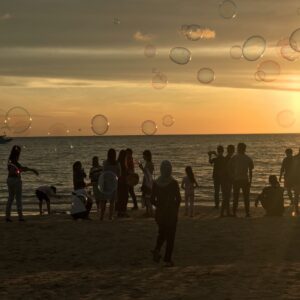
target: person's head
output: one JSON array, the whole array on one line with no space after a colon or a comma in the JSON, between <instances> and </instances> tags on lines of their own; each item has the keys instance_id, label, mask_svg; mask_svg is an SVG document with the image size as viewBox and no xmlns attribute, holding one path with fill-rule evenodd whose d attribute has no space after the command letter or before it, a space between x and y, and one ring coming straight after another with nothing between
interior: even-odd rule
<instances>
[{"instance_id":1,"label":"person's head","mask_svg":"<svg viewBox=\"0 0 300 300\"><path fill-rule=\"evenodd\" d=\"M14 145L11 150L9 157L9 161L12 162L17 162L19 159L21 151L21 147L17 145Z\"/></svg>"},{"instance_id":2,"label":"person's head","mask_svg":"<svg viewBox=\"0 0 300 300\"><path fill-rule=\"evenodd\" d=\"M116 164L116 153L115 149L112 148L108 150L107 155L107 161L111 164Z\"/></svg>"},{"instance_id":3,"label":"person's head","mask_svg":"<svg viewBox=\"0 0 300 300\"><path fill-rule=\"evenodd\" d=\"M143 157L145 161L150 162L152 162L152 154L150 150L145 150L143 153Z\"/></svg>"},{"instance_id":4,"label":"person's head","mask_svg":"<svg viewBox=\"0 0 300 300\"><path fill-rule=\"evenodd\" d=\"M275 187L279 185L279 183L276 175L270 175L269 178L269 182L271 186Z\"/></svg>"},{"instance_id":5,"label":"person's head","mask_svg":"<svg viewBox=\"0 0 300 300\"><path fill-rule=\"evenodd\" d=\"M218 155L222 155L224 152L224 147L221 145L220 145L217 147L217 151Z\"/></svg>"},{"instance_id":6,"label":"person's head","mask_svg":"<svg viewBox=\"0 0 300 300\"><path fill-rule=\"evenodd\" d=\"M235 146L230 144L230 145L227 146L227 151L228 155L232 156L234 154L235 150Z\"/></svg>"},{"instance_id":7,"label":"person's head","mask_svg":"<svg viewBox=\"0 0 300 300\"><path fill-rule=\"evenodd\" d=\"M171 177L172 173L172 166L170 162L171 161L165 160L163 161L162 162L160 168L160 172L162 177L167 178Z\"/></svg>"},{"instance_id":8,"label":"person's head","mask_svg":"<svg viewBox=\"0 0 300 300\"><path fill-rule=\"evenodd\" d=\"M237 147L237 150L239 154L244 154L246 151L246 144L244 143L239 143Z\"/></svg>"},{"instance_id":9,"label":"person's head","mask_svg":"<svg viewBox=\"0 0 300 300\"><path fill-rule=\"evenodd\" d=\"M74 161L73 168L73 172L77 172L82 170L82 165L80 161L76 161L75 163Z\"/></svg>"},{"instance_id":10,"label":"person's head","mask_svg":"<svg viewBox=\"0 0 300 300\"><path fill-rule=\"evenodd\" d=\"M131 148L127 148L126 151L127 158L128 157L132 157L133 156L133 152Z\"/></svg>"},{"instance_id":11,"label":"person's head","mask_svg":"<svg viewBox=\"0 0 300 300\"><path fill-rule=\"evenodd\" d=\"M55 186L50 186L50 187L54 194L56 194L57 190Z\"/></svg>"},{"instance_id":12,"label":"person's head","mask_svg":"<svg viewBox=\"0 0 300 300\"><path fill-rule=\"evenodd\" d=\"M124 164L126 159L126 151L122 149L123 150L120 150L118 157L118 161L120 164Z\"/></svg>"},{"instance_id":13,"label":"person's head","mask_svg":"<svg viewBox=\"0 0 300 300\"><path fill-rule=\"evenodd\" d=\"M191 166L187 166L185 169L186 174L190 181L194 183L195 181L195 179L193 171Z\"/></svg>"},{"instance_id":14,"label":"person's head","mask_svg":"<svg viewBox=\"0 0 300 300\"><path fill-rule=\"evenodd\" d=\"M98 167L99 165L99 158L96 156L95 155L92 159L92 166L94 167Z\"/></svg>"},{"instance_id":15,"label":"person's head","mask_svg":"<svg viewBox=\"0 0 300 300\"><path fill-rule=\"evenodd\" d=\"M285 151L286 156L289 157L293 156L293 150L291 148L287 148Z\"/></svg>"}]
</instances>

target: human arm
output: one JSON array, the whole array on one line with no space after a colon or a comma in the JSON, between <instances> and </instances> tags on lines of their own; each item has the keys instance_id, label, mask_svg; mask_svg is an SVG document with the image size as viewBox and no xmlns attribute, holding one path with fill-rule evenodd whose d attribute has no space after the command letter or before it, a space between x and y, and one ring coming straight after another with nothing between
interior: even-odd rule
<instances>
[{"instance_id":1,"label":"human arm","mask_svg":"<svg viewBox=\"0 0 300 300\"><path fill-rule=\"evenodd\" d=\"M184 191L185 189L185 178L182 179L181 187Z\"/></svg>"},{"instance_id":2,"label":"human arm","mask_svg":"<svg viewBox=\"0 0 300 300\"><path fill-rule=\"evenodd\" d=\"M175 196L175 200L179 208L179 206L181 201L181 197L179 185L177 181L176 182L176 187Z\"/></svg>"},{"instance_id":3,"label":"human arm","mask_svg":"<svg viewBox=\"0 0 300 300\"><path fill-rule=\"evenodd\" d=\"M249 164L249 183L251 187L252 184L253 174L254 164L252 159L250 157Z\"/></svg>"},{"instance_id":4,"label":"human arm","mask_svg":"<svg viewBox=\"0 0 300 300\"><path fill-rule=\"evenodd\" d=\"M284 162L283 160L280 171L279 182L281 182L283 174L285 173L285 169Z\"/></svg>"},{"instance_id":5,"label":"human arm","mask_svg":"<svg viewBox=\"0 0 300 300\"><path fill-rule=\"evenodd\" d=\"M21 172L31 172L35 174L37 176L39 176L39 172L35 169L22 166L21 167Z\"/></svg>"}]
</instances>

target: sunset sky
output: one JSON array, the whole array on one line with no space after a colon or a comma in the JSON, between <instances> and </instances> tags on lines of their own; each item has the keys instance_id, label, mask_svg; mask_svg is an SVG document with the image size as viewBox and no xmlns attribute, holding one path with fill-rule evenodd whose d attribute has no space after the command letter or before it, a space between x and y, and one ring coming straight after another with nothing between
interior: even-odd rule
<instances>
[{"instance_id":1,"label":"sunset sky","mask_svg":"<svg viewBox=\"0 0 300 300\"><path fill-rule=\"evenodd\" d=\"M1 99L0 114L15 106L21 106L27 109L32 117L32 128L24 135L46 135L53 123L64 123L72 135L91 135L90 120L95 114L103 114L109 119L110 128L107 134L142 134L140 126L143 121L149 119L155 121L158 126L157 134L271 133L284 132L300 132L300 60L291 62L281 57L277 45L280 39L287 38L300 26L299 1L285 0L236 0L237 13L235 18L225 19L220 16L218 0L84 0L2 0L0 7L0 80ZM235 45L242 46L247 39L254 35L261 35L267 42L267 48L262 58L252 62L243 58L238 60L230 58L230 48ZM256 81L254 75L259 64L265 60L274 60L281 66L281 74L272 82ZM187 40L179 31L183 24L197 24L209 29L216 34L214 38L195 41ZM178 65L169 59L170 48L177 47L187 47L192 53L192 60L187 65ZM197 71L205 66L215 71L215 81L206 85L197 81ZM152 85L153 70L158 70L168 77L167 87L157 90ZM283 127L278 123L277 113L287 110L293 112L295 119L291 126ZM153 44L157 50L156 57L148 58L143 54L146 44ZM162 117L169 113L176 119L172 127L162 127Z\"/></svg>"}]
</instances>

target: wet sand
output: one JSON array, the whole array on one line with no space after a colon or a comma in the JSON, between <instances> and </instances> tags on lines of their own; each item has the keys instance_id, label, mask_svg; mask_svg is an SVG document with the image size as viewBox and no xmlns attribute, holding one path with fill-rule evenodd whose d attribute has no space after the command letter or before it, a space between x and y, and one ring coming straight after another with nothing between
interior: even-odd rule
<instances>
[{"instance_id":1,"label":"wet sand","mask_svg":"<svg viewBox=\"0 0 300 300\"><path fill-rule=\"evenodd\" d=\"M153 220L141 218L142 211L134 213L131 219L99 222L95 213L92 215L93 221L72 221L68 215L38 216L27 216L27 223L0 223L1 246L0 251L0 299L162 299L291 299L300 299L300 218L286 216L282 218L270 218L262 217L262 209L253 209L252 219L245 219L241 210L240 218L218 218L215 209L204 207L198 207L198 215L192 219L180 215L174 255L175 267L167 269L153 263L149 252L153 247L156 235L156 226Z\"/></svg>"}]
</instances>

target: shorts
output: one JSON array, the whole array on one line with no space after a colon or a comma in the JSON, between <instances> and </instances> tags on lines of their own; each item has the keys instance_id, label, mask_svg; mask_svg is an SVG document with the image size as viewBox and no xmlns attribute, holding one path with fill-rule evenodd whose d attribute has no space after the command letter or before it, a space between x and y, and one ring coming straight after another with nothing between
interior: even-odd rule
<instances>
[{"instance_id":1,"label":"shorts","mask_svg":"<svg viewBox=\"0 0 300 300\"><path fill-rule=\"evenodd\" d=\"M36 196L41 203L44 199L46 202L50 202L50 200L46 194L38 190L37 189L35 193L36 195Z\"/></svg>"}]
</instances>

